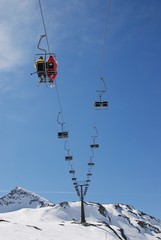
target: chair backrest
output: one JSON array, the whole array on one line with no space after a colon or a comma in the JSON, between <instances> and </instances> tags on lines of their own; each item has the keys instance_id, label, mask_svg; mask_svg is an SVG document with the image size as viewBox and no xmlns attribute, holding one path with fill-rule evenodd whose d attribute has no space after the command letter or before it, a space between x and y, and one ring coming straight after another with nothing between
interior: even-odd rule
<instances>
[{"instance_id":1,"label":"chair backrest","mask_svg":"<svg viewBox=\"0 0 161 240\"><path fill-rule=\"evenodd\" d=\"M54 62L47 61L46 64L47 73L51 75L54 75L56 72L55 67L56 67L54 63Z\"/></svg>"},{"instance_id":2,"label":"chair backrest","mask_svg":"<svg viewBox=\"0 0 161 240\"><path fill-rule=\"evenodd\" d=\"M37 63L37 69L38 73L40 71L45 71L45 63L43 62L39 62L41 63Z\"/></svg>"},{"instance_id":3,"label":"chair backrest","mask_svg":"<svg viewBox=\"0 0 161 240\"><path fill-rule=\"evenodd\" d=\"M46 68L49 69L55 70L54 69L54 63L52 62L47 62L46 64Z\"/></svg>"}]
</instances>

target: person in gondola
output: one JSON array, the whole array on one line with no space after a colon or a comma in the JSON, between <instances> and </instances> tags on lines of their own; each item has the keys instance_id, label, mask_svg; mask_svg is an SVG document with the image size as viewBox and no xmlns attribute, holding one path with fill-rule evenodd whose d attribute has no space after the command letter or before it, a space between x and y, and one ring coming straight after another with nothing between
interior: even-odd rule
<instances>
[{"instance_id":1,"label":"person in gondola","mask_svg":"<svg viewBox=\"0 0 161 240\"><path fill-rule=\"evenodd\" d=\"M58 64L56 60L55 60L53 56L50 55L49 58L46 63L47 73L48 79L49 77L49 82L53 83L57 75L57 70Z\"/></svg>"},{"instance_id":2,"label":"person in gondola","mask_svg":"<svg viewBox=\"0 0 161 240\"><path fill-rule=\"evenodd\" d=\"M37 74L40 79L40 82L45 82L46 80L46 70L45 72L46 68L45 70L46 66L45 68L45 62L42 56L40 56L39 59L36 60L35 65L34 65L37 70Z\"/></svg>"}]
</instances>

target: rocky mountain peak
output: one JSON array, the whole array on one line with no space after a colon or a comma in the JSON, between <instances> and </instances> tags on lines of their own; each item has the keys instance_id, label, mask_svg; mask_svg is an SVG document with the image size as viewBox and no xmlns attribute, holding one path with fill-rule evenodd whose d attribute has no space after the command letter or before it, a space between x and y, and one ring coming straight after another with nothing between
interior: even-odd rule
<instances>
[{"instance_id":1,"label":"rocky mountain peak","mask_svg":"<svg viewBox=\"0 0 161 240\"><path fill-rule=\"evenodd\" d=\"M24 208L36 208L48 206L53 206L55 205L46 199L34 193L23 188L17 186L6 195L4 197L0 198L0 212L8 212L18 210Z\"/></svg>"}]
</instances>

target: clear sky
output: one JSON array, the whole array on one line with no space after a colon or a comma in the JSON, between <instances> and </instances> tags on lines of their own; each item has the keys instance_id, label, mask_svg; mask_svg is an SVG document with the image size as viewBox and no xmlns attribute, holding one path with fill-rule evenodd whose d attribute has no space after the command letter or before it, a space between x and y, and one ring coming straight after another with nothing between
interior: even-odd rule
<instances>
[{"instance_id":1,"label":"clear sky","mask_svg":"<svg viewBox=\"0 0 161 240\"><path fill-rule=\"evenodd\" d=\"M106 0L42 0L41 2L51 51L56 53L58 64L57 84L64 118L69 134L68 145L74 158L73 163L77 178L81 180L86 180L87 166L91 152L89 146L92 140L91 136L95 133L93 127L95 123L98 131L98 141L101 147L95 152L94 159L95 164L89 190L85 200L103 203L121 203L130 204L138 209L161 219L161 176L160 172L161 164L161 71L160 63L161 59L161 0L155 0L111 0L108 22L108 27L104 58L103 73L107 88L107 93L103 95L109 102L109 110L101 111L95 111L93 107L99 82L100 53L102 45L102 38L105 21ZM63 201L79 201L72 184L71 177L68 172L69 168L64 159L65 153L63 140L57 138L57 133L60 129L56 119L60 110L56 88L37 87L38 80L36 75L31 76L30 73L34 71L35 54L40 53L36 47L40 37L44 32L38 1L19 0L9 1L0 0L1 9L0 18L0 154L0 197L4 195L16 186L22 187L35 192L56 203Z\"/></svg>"}]
</instances>

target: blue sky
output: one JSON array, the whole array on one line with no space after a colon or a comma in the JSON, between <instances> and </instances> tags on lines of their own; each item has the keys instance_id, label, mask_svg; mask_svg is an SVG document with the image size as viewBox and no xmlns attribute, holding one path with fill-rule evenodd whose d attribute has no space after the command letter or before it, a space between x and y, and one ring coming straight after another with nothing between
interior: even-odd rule
<instances>
[{"instance_id":1,"label":"blue sky","mask_svg":"<svg viewBox=\"0 0 161 240\"><path fill-rule=\"evenodd\" d=\"M92 0L60 0L41 0L51 52L56 52L58 64L57 84L66 125L69 132L68 146L71 150L74 159L73 164L78 179L82 180L86 179L87 165L91 152L89 148L94 132L93 124L96 124L99 133L98 140L100 147L95 153L94 158L95 164L89 190L85 200L103 203L124 203L131 204L136 208L161 219L161 191L160 187L161 133L161 70L160 66L161 46L160 12L161 4L159 0L127 1L111 0L108 22L108 29L104 56L103 75L106 82L107 92L104 96L109 102L109 108L105 111L95 111L93 107L99 82L100 53L102 45L102 36L104 27L106 0ZM2 196L16 186L20 186L37 193L56 203L63 201L77 201L78 197L75 193L68 170L68 164L63 160L66 153L64 149L64 140L57 139L57 133L60 129L57 120L59 110L59 103L56 88L52 89L42 86L36 88L38 81L36 75L30 75L34 70L34 53L39 53L36 47L41 34L44 34L38 1L16 0L9 5L6 1L1 0L0 29L0 64L0 144L1 148L0 155L1 166L0 183L0 195Z\"/></svg>"}]
</instances>

